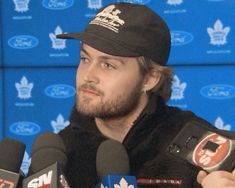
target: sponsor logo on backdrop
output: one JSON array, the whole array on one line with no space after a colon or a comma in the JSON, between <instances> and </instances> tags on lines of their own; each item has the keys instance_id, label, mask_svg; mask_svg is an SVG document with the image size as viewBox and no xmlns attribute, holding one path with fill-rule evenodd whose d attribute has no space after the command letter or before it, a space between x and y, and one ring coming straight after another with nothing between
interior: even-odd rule
<instances>
[{"instance_id":1,"label":"sponsor logo on backdrop","mask_svg":"<svg viewBox=\"0 0 235 188\"><path fill-rule=\"evenodd\" d=\"M31 162L31 158L29 156L27 152L25 152L23 159L23 161L20 168L23 172L25 174L29 173L28 172L29 167Z\"/></svg>"},{"instance_id":2,"label":"sponsor logo on backdrop","mask_svg":"<svg viewBox=\"0 0 235 188\"><path fill-rule=\"evenodd\" d=\"M201 88L200 90L200 94L204 97L211 99L220 100L226 99L230 99L235 97L235 87L231 85L223 84L214 84L210 85L207 85Z\"/></svg>"},{"instance_id":3,"label":"sponsor logo on backdrop","mask_svg":"<svg viewBox=\"0 0 235 188\"><path fill-rule=\"evenodd\" d=\"M56 121L52 120L51 123L52 129L53 127L53 132L57 134L60 130L64 129L65 127L69 125L70 122L69 121L65 121L64 116L63 118L62 114L59 114L56 119Z\"/></svg>"},{"instance_id":4,"label":"sponsor logo on backdrop","mask_svg":"<svg viewBox=\"0 0 235 188\"><path fill-rule=\"evenodd\" d=\"M187 108L187 104L183 103L184 95L185 90L187 86L187 83L186 82L182 82L178 76L176 74L173 78L172 87L172 91L171 98L169 102L169 105L174 106L176 106L180 108L185 109Z\"/></svg>"},{"instance_id":5,"label":"sponsor logo on backdrop","mask_svg":"<svg viewBox=\"0 0 235 188\"><path fill-rule=\"evenodd\" d=\"M180 46L185 45L192 42L194 38L192 34L188 32L184 31L171 31L171 40L172 46Z\"/></svg>"},{"instance_id":6,"label":"sponsor logo on backdrop","mask_svg":"<svg viewBox=\"0 0 235 188\"><path fill-rule=\"evenodd\" d=\"M178 76L176 74L173 79L172 91L171 100L180 100L184 99L184 92L187 86L187 83L186 82L182 82L182 84Z\"/></svg>"},{"instance_id":7,"label":"sponsor logo on backdrop","mask_svg":"<svg viewBox=\"0 0 235 188\"><path fill-rule=\"evenodd\" d=\"M66 42L65 44L66 40L64 39L58 39L57 40L56 35L60 34L64 33L63 32L60 26L57 26L55 29L54 33L49 33L49 36L51 40L52 44L52 48L56 50L60 50L66 48Z\"/></svg>"},{"instance_id":8,"label":"sponsor logo on backdrop","mask_svg":"<svg viewBox=\"0 0 235 188\"><path fill-rule=\"evenodd\" d=\"M44 93L45 91L45 93L48 97L60 99L69 98L75 95L75 88L72 86L64 84L54 84L56 85L51 85L45 88Z\"/></svg>"},{"instance_id":9,"label":"sponsor logo on backdrop","mask_svg":"<svg viewBox=\"0 0 235 188\"><path fill-rule=\"evenodd\" d=\"M118 0L118 2L124 2L138 4L146 4L150 2L152 0Z\"/></svg>"},{"instance_id":10,"label":"sponsor logo on backdrop","mask_svg":"<svg viewBox=\"0 0 235 188\"><path fill-rule=\"evenodd\" d=\"M186 13L187 11L183 5L183 0L167 0L166 2L167 6L168 4L167 9L164 10L164 14L179 14Z\"/></svg>"},{"instance_id":11,"label":"sponsor logo on backdrop","mask_svg":"<svg viewBox=\"0 0 235 188\"><path fill-rule=\"evenodd\" d=\"M20 83L17 83L16 81L15 86L16 88L18 93L17 97L21 99L30 99L31 97L31 92L34 85L33 83L29 83L28 79L24 76L23 76L20 81Z\"/></svg>"},{"instance_id":12,"label":"sponsor logo on backdrop","mask_svg":"<svg viewBox=\"0 0 235 188\"><path fill-rule=\"evenodd\" d=\"M46 9L57 10L61 10L69 8L72 6L73 6L74 1L72 0L43 0L42 3L43 7L48 8Z\"/></svg>"},{"instance_id":13,"label":"sponsor logo on backdrop","mask_svg":"<svg viewBox=\"0 0 235 188\"><path fill-rule=\"evenodd\" d=\"M98 9L102 8L102 0L88 0L88 8L91 9Z\"/></svg>"},{"instance_id":14,"label":"sponsor logo on backdrop","mask_svg":"<svg viewBox=\"0 0 235 188\"><path fill-rule=\"evenodd\" d=\"M103 7L103 0L87 0L87 3L88 11L89 12L85 13L85 17L93 18L96 14L97 13L97 9L99 9Z\"/></svg>"},{"instance_id":15,"label":"sponsor logo on backdrop","mask_svg":"<svg viewBox=\"0 0 235 188\"><path fill-rule=\"evenodd\" d=\"M167 4L177 6L175 5L179 5L183 3L183 0L167 0Z\"/></svg>"},{"instance_id":16,"label":"sponsor logo on backdrop","mask_svg":"<svg viewBox=\"0 0 235 188\"><path fill-rule=\"evenodd\" d=\"M223 23L218 19L214 24L214 27L213 28L209 27L208 26L207 31L210 37L210 43L211 45L215 45L216 47L216 45L220 46L221 45L225 45L227 42L227 38L228 34L230 31L230 27L223 27Z\"/></svg>"},{"instance_id":17,"label":"sponsor logo on backdrop","mask_svg":"<svg viewBox=\"0 0 235 188\"><path fill-rule=\"evenodd\" d=\"M37 38L33 36L27 35L16 35L18 36L11 37L8 41L8 45L13 48L23 50L27 49L31 49L37 46L39 42Z\"/></svg>"},{"instance_id":18,"label":"sponsor logo on backdrop","mask_svg":"<svg viewBox=\"0 0 235 188\"><path fill-rule=\"evenodd\" d=\"M20 14L24 14L24 15L16 15L11 18L14 20L27 20L32 19L32 16L30 15L25 15L26 12L27 13L29 10L29 4L30 0L13 0L14 6L14 11Z\"/></svg>"},{"instance_id":19,"label":"sponsor logo on backdrop","mask_svg":"<svg viewBox=\"0 0 235 188\"><path fill-rule=\"evenodd\" d=\"M15 5L15 11L17 12L24 13L22 12L27 12L29 9L29 5L28 7L30 0L13 0L13 1Z\"/></svg>"},{"instance_id":20,"label":"sponsor logo on backdrop","mask_svg":"<svg viewBox=\"0 0 235 188\"><path fill-rule=\"evenodd\" d=\"M207 50L207 54L226 54L231 53L231 50L229 49L224 49L224 48L228 42L227 39L228 35L230 31L230 27L228 26L224 26L221 20L219 19L218 18L215 22L213 27L208 27L207 30L208 36L209 34L210 42L211 46L216 47L218 48L211 50Z\"/></svg>"},{"instance_id":21,"label":"sponsor logo on backdrop","mask_svg":"<svg viewBox=\"0 0 235 188\"><path fill-rule=\"evenodd\" d=\"M19 122L16 122L10 125L9 130L10 128L10 132L12 132L14 134L24 136L29 136L34 135L40 132L40 126L37 124L33 122L23 121Z\"/></svg>"},{"instance_id":22,"label":"sponsor logo on backdrop","mask_svg":"<svg viewBox=\"0 0 235 188\"><path fill-rule=\"evenodd\" d=\"M59 51L58 50L60 51L66 48L66 39L60 39L56 38L56 35L60 34L64 33L63 32L60 26L57 26L54 31L54 33L49 33L49 37L51 41L52 45L52 49ZM60 52L58 53L50 53L49 56L52 57L69 57L69 54L65 52Z\"/></svg>"},{"instance_id":23,"label":"sponsor logo on backdrop","mask_svg":"<svg viewBox=\"0 0 235 188\"><path fill-rule=\"evenodd\" d=\"M15 87L17 91L17 99L18 97L21 101L20 102L16 102L15 105L16 106L21 106L19 107L28 106L34 106L34 103L28 101L28 100L32 98L32 90L34 86L34 83L31 82L31 84L28 80L26 76L23 76L20 81L15 83ZM27 100L27 103L26 101Z\"/></svg>"},{"instance_id":24,"label":"sponsor logo on backdrop","mask_svg":"<svg viewBox=\"0 0 235 188\"><path fill-rule=\"evenodd\" d=\"M218 128L218 129L225 130L231 130L231 125L229 124L225 124L222 118L221 117L217 117L217 119L215 121L214 126Z\"/></svg>"}]
</instances>

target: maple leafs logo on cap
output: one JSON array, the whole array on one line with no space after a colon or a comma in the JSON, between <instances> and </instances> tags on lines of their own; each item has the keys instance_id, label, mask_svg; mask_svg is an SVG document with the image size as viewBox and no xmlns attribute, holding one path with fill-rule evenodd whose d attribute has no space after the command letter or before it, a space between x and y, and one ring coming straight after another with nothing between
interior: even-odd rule
<instances>
[{"instance_id":1,"label":"maple leafs logo on cap","mask_svg":"<svg viewBox=\"0 0 235 188\"><path fill-rule=\"evenodd\" d=\"M119 18L119 16L118 15L122 12L118 9L114 9L116 8L115 5L110 5L112 6L109 6L95 16L95 18L88 24L93 24L102 26L113 31L117 33L119 32L119 28L120 26L125 24L125 21Z\"/></svg>"}]
</instances>

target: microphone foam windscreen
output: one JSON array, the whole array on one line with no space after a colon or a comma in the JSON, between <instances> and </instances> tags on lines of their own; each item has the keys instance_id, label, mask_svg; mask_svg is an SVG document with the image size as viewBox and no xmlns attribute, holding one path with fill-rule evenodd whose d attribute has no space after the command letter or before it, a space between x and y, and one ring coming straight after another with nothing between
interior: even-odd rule
<instances>
[{"instance_id":1,"label":"microphone foam windscreen","mask_svg":"<svg viewBox=\"0 0 235 188\"><path fill-rule=\"evenodd\" d=\"M37 172L51 165L56 162L63 168L64 168L67 162L66 150L63 141L59 135L51 133L47 132L49 133L44 133L38 136L35 141L32 147L32 153L31 164L29 172L29 175Z\"/></svg>"},{"instance_id":2,"label":"microphone foam windscreen","mask_svg":"<svg viewBox=\"0 0 235 188\"><path fill-rule=\"evenodd\" d=\"M96 160L96 166L97 174L100 180L104 178L106 176L112 174L128 174L129 172L129 160L127 152L125 148L120 142L113 140L107 140L103 142L102 142L99 147L97 151Z\"/></svg>"},{"instance_id":3,"label":"microphone foam windscreen","mask_svg":"<svg viewBox=\"0 0 235 188\"><path fill-rule=\"evenodd\" d=\"M8 138L4 138L0 143L0 168L3 169L7 170L12 172L19 173L20 168L24 155L26 145L21 142Z\"/></svg>"}]
</instances>

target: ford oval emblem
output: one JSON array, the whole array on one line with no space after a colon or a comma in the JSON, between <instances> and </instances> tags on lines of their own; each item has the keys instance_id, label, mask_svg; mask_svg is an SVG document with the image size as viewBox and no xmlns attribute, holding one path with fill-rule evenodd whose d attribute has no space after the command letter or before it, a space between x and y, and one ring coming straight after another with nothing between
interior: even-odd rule
<instances>
[{"instance_id":1,"label":"ford oval emblem","mask_svg":"<svg viewBox=\"0 0 235 188\"><path fill-rule=\"evenodd\" d=\"M33 122L22 121L20 122L16 122L10 125L10 128L9 128L11 132L17 135L27 136L34 135L40 132L40 126L37 124Z\"/></svg>"},{"instance_id":2,"label":"ford oval emblem","mask_svg":"<svg viewBox=\"0 0 235 188\"><path fill-rule=\"evenodd\" d=\"M33 48L37 46L39 42L39 40L33 36L27 35L18 35L13 37L8 40L8 45L13 48L18 49L29 49Z\"/></svg>"},{"instance_id":3,"label":"ford oval emblem","mask_svg":"<svg viewBox=\"0 0 235 188\"><path fill-rule=\"evenodd\" d=\"M210 85L204 86L204 87L200 89L200 94L205 97L212 99L218 99L216 100L225 99L229 99L235 97L235 87L230 85L222 84L212 84L214 85Z\"/></svg>"},{"instance_id":4,"label":"ford oval emblem","mask_svg":"<svg viewBox=\"0 0 235 188\"><path fill-rule=\"evenodd\" d=\"M192 42L193 38L194 38L192 34L185 31L171 31L171 40L172 46L176 46L185 45L191 42Z\"/></svg>"},{"instance_id":5,"label":"ford oval emblem","mask_svg":"<svg viewBox=\"0 0 235 188\"><path fill-rule=\"evenodd\" d=\"M55 10L61 10L66 9L72 6L73 6L74 1L72 0L43 0L42 3L43 6L48 9Z\"/></svg>"},{"instance_id":6,"label":"ford oval emblem","mask_svg":"<svg viewBox=\"0 0 235 188\"><path fill-rule=\"evenodd\" d=\"M69 85L63 84L54 84L56 85L51 85L47 87L46 86L45 93L46 95L53 98L64 99L62 98L67 98L71 97L75 95L75 88Z\"/></svg>"}]
</instances>

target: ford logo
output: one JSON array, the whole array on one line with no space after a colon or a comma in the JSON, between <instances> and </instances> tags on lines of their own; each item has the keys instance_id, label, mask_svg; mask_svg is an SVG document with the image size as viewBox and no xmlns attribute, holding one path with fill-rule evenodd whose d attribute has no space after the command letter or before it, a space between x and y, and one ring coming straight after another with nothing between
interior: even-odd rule
<instances>
[{"instance_id":1,"label":"ford logo","mask_svg":"<svg viewBox=\"0 0 235 188\"><path fill-rule=\"evenodd\" d=\"M43 6L48 9L55 10L61 10L66 9L72 6L74 2L73 0L43 0L42 3Z\"/></svg>"},{"instance_id":2,"label":"ford logo","mask_svg":"<svg viewBox=\"0 0 235 188\"><path fill-rule=\"evenodd\" d=\"M216 100L225 99L229 99L235 97L235 87L234 87L230 85L219 84L215 84L213 85L203 86L205 87L201 88L200 93L202 96L212 99L218 99Z\"/></svg>"},{"instance_id":3,"label":"ford logo","mask_svg":"<svg viewBox=\"0 0 235 188\"><path fill-rule=\"evenodd\" d=\"M183 31L171 31L171 40L172 46L176 46L185 45L191 42L192 42L193 38L193 35L190 33Z\"/></svg>"},{"instance_id":4,"label":"ford logo","mask_svg":"<svg viewBox=\"0 0 235 188\"><path fill-rule=\"evenodd\" d=\"M75 88L69 85L63 84L55 84L57 85L52 85L48 86L45 90L45 94L50 97L54 98L63 99L63 98L67 98L71 97L75 95Z\"/></svg>"},{"instance_id":5,"label":"ford logo","mask_svg":"<svg viewBox=\"0 0 235 188\"><path fill-rule=\"evenodd\" d=\"M22 122L18 122L14 123L11 125L10 124L10 128L9 128L11 132L17 135L27 136L34 135L40 132L40 126L35 123L31 122L23 121Z\"/></svg>"},{"instance_id":6,"label":"ford logo","mask_svg":"<svg viewBox=\"0 0 235 188\"><path fill-rule=\"evenodd\" d=\"M13 48L20 49L29 49L33 48L37 46L39 42L38 39L32 36L28 35L18 35L13 37L8 40L8 45Z\"/></svg>"},{"instance_id":7,"label":"ford logo","mask_svg":"<svg viewBox=\"0 0 235 188\"><path fill-rule=\"evenodd\" d=\"M118 2L125 2L129 3L142 4L146 4L152 0L118 0Z\"/></svg>"}]
</instances>

